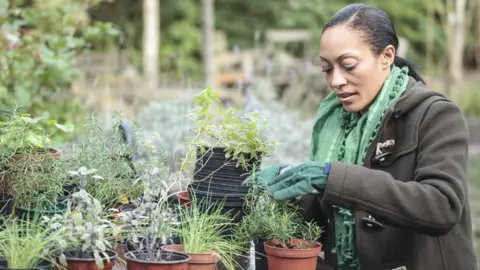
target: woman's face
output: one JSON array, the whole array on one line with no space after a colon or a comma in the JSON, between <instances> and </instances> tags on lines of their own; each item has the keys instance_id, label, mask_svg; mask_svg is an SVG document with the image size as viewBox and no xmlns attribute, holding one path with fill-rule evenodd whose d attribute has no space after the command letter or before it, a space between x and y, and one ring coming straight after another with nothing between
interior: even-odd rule
<instances>
[{"instance_id":1,"label":"woman's face","mask_svg":"<svg viewBox=\"0 0 480 270\"><path fill-rule=\"evenodd\" d=\"M320 44L320 57L322 69L325 73L327 81L341 102L345 110L349 112L357 112L361 113L365 112L381 89L390 72L390 67L393 62L395 54L395 50L393 46L387 46L381 54L377 55L374 54L370 45L364 42L359 33L350 29L343 25L340 25L329 28L323 33Z\"/></svg>"}]
</instances>

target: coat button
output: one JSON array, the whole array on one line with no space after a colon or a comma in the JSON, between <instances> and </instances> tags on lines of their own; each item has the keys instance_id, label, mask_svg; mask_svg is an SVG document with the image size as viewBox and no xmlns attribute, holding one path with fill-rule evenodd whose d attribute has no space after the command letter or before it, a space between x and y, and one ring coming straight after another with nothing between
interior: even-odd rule
<instances>
[{"instance_id":1,"label":"coat button","mask_svg":"<svg viewBox=\"0 0 480 270\"><path fill-rule=\"evenodd\" d=\"M362 220L363 225L367 228L372 229L383 229L384 225L374 219L370 214L368 217L363 217Z\"/></svg>"}]
</instances>

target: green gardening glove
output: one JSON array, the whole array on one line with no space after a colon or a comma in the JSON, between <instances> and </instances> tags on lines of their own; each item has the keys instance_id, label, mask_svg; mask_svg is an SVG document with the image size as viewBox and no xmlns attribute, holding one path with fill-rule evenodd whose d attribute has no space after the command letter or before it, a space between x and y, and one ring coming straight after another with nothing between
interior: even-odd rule
<instances>
[{"instance_id":1,"label":"green gardening glove","mask_svg":"<svg viewBox=\"0 0 480 270\"><path fill-rule=\"evenodd\" d=\"M322 192L325 188L330 170L330 162L324 165L320 163L311 161L307 161L279 175L270 181L268 183L266 193L271 196L276 200L283 200L292 199L305 194L309 194L315 192L315 191Z\"/></svg>"},{"instance_id":2,"label":"green gardening glove","mask_svg":"<svg viewBox=\"0 0 480 270\"><path fill-rule=\"evenodd\" d=\"M282 170L290 166L291 165L282 164L278 164L267 168L258 172L256 172L251 175L242 182L242 185L247 186L266 187L271 184L273 184L273 180L280 174Z\"/></svg>"}]
</instances>

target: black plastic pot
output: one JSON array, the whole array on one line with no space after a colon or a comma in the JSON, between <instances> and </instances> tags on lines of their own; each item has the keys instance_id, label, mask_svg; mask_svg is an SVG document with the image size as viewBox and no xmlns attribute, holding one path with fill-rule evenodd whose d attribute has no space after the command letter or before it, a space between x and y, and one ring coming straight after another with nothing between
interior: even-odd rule
<instances>
[{"instance_id":1,"label":"black plastic pot","mask_svg":"<svg viewBox=\"0 0 480 270\"><path fill-rule=\"evenodd\" d=\"M119 209L120 212L130 212L134 210L138 207L137 205L133 204L129 203L131 204L122 205Z\"/></svg>"},{"instance_id":2,"label":"black plastic pot","mask_svg":"<svg viewBox=\"0 0 480 270\"><path fill-rule=\"evenodd\" d=\"M239 185L226 184L220 183L213 183L209 181L205 180L206 181L194 181L190 184L190 188L193 190L201 192L207 192L224 194L228 196L228 195L233 194L239 194L246 195L248 192L249 188L243 187Z\"/></svg>"},{"instance_id":3,"label":"black plastic pot","mask_svg":"<svg viewBox=\"0 0 480 270\"><path fill-rule=\"evenodd\" d=\"M225 179L229 179L238 181L242 181L248 177L251 174L252 170L246 170L240 167L237 167L225 165L225 160L220 160L217 164L213 164L209 161L208 165L203 165L199 163L196 164L194 172L194 178L201 179L212 176Z\"/></svg>"},{"instance_id":4,"label":"black plastic pot","mask_svg":"<svg viewBox=\"0 0 480 270\"><path fill-rule=\"evenodd\" d=\"M258 161L250 161L247 165L247 169L242 168L242 166L237 166L237 161L225 158L224 148L218 147L214 148L208 149L203 153L200 152L200 149L197 149L197 161L195 165L195 170L197 173L199 169L206 172L218 172L219 170L224 173L232 172L239 176L244 176L248 175L251 170L255 167L260 168L261 154Z\"/></svg>"},{"instance_id":5,"label":"black plastic pot","mask_svg":"<svg viewBox=\"0 0 480 270\"><path fill-rule=\"evenodd\" d=\"M217 193L206 192L192 189L188 188L191 197L195 196L198 203L210 205L222 205L225 207L237 207L242 208L244 204L244 194L228 194L228 195Z\"/></svg>"},{"instance_id":6,"label":"black plastic pot","mask_svg":"<svg viewBox=\"0 0 480 270\"><path fill-rule=\"evenodd\" d=\"M50 217L55 215L56 214L62 214L66 212L67 206L63 204L58 204L56 209L49 210L37 209L30 209L22 207L17 205L15 208L15 215L19 218L23 220L32 220L35 218L39 218L42 216L48 216Z\"/></svg>"},{"instance_id":7,"label":"black plastic pot","mask_svg":"<svg viewBox=\"0 0 480 270\"><path fill-rule=\"evenodd\" d=\"M264 239L254 239L255 259L255 269L258 270L268 270L268 265L267 254L266 254L263 242L266 240Z\"/></svg>"},{"instance_id":8,"label":"black plastic pot","mask_svg":"<svg viewBox=\"0 0 480 270\"><path fill-rule=\"evenodd\" d=\"M71 183L73 184L63 186L63 196L68 196L74 193L79 190L80 186L78 183Z\"/></svg>"},{"instance_id":9,"label":"black plastic pot","mask_svg":"<svg viewBox=\"0 0 480 270\"><path fill-rule=\"evenodd\" d=\"M230 176L227 175L225 176L218 172L213 173L207 172L209 173L198 172L193 175L193 179L195 180L202 181L207 180L219 183L236 183L234 184L239 185L248 177L238 176L238 174L233 174Z\"/></svg>"},{"instance_id":10,"label":"black plastic pot","mask_svg":"<svg viewBox=\"0 0 480 270\"><path fill-rule=\"evenodd\" d=\"M53 268L52 264L49 262L45 261L41 263L35 267L34 268L20 269L8 268L8 264L6 260L2 259L0 259L0 269L4 269L21 270L31 270L35 269L48 270L52 270Z\"/></svg>"},{"instance_id":11,"label":"black plastic pot","mask_svg":"<svg viewBox=\"0 0 480 270\"><path fill-rule=\"evenodd\" d=\"M13 206L15 198L11 195L7 193L0 193L0 215L5 216L12 214Z\"/></svg>"}]
</instances>

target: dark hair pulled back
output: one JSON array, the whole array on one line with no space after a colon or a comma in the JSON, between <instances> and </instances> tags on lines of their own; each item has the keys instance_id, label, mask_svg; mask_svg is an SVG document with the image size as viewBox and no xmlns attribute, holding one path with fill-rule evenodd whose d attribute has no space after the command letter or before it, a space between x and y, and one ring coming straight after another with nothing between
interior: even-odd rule
<instances>
[{"instance_id":1,"label":"dark hair pulled back","mask_svg":"<svg viewBox=\"0 0 480 270\"><path fill-rule=\"evenodd\" d=\"M399 40L394 27L394 26L386 12L376 7L364 4L352 4L343 8L333 15L325 24L322 31L322 34L329 28L334 26L343 24L359 33L366 42L371 45L373 52L377 55L381 53L388 45L392 45L398 52ZM409 75L419 81L426 83L418 73L413 63L406 59L395 55L394 64L400 67L408 66L409 70Z\"/></svg>"}]
</instances>

